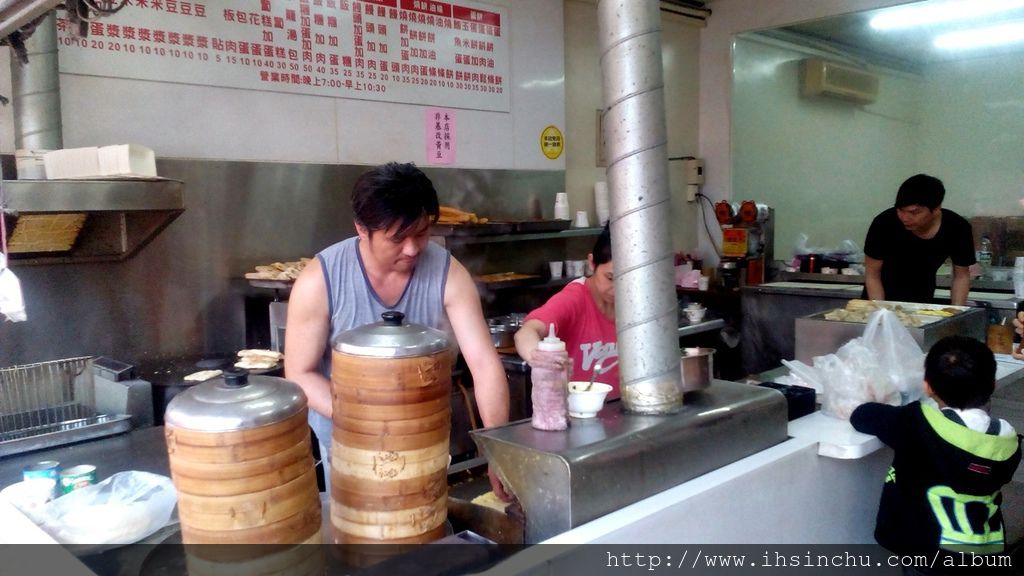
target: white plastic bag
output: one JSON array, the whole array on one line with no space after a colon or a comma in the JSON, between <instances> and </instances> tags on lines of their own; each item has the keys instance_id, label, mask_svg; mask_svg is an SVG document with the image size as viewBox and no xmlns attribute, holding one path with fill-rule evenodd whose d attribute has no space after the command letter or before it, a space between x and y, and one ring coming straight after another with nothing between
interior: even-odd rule
<instances>
[{"instance_id":1,"label":"white plastic bag","mask_svg":"<svg viewBox=\"0 0 1024 576\"><path fill-rule=\"evenodd\" d=\"M923 370L924 354L916 342L894 313L882 308L870 317L863 335L844 344L836 353L814 358L814 370L818 381L823 383L822 412L837 418L847 419L856 407L866 402L877 402L893 405L903 405L919 399L923 396Z\"/></svg>"},{"instance_id":2,"label":"white plastic bag","mask_svg":"<svg viewBox=\"0 0 1024 576\"><path fill-rule=\"evenodd\" d=\"M73 491L50 502L42 511L42 528L61 544L121 545L134 543L154 533L168 523L176 503L176 491L170 478L152 473L137 471L127 471L114 474L100 483Z\"/></svg>"},{"instance_id":3,"label":"white plastic bag","mask_svg":"<svg viewBox=\"0 0 1024 576\"><path fill-rule=\"evenodd\" d=\"M869 319L862 338L867 346L874 350L878 357L878 362L885 376L900 393L903 405L923 398L924 392L923 386L925 354L908 330L894 313L883 308L872 315Z\"/></svg>"},{"instance_id":4,"label":"white plastic bag","mask_svg":"<svg viewBox=\"0 0 1024 576\"><path fill-rule=\"evenodd\" d=\"M9 321L16 322L27 320L20 283L18 279L15 275L7 266L7 259L5 254L0 251L0 315L6 316ZM2 218L2 213L0 213L0 218Z\"/></svg>"}]
</instances>

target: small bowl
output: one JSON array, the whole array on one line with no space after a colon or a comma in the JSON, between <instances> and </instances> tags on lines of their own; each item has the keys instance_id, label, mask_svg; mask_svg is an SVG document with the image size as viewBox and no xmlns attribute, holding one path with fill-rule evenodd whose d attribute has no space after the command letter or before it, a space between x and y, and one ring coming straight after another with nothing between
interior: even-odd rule
<instances>
[{"instance_id":1,"label":"small bowl","mask_svg":"<svg viewBox=\"0 0 1024 576\"><path fill-rule=\"evenodd\" d=\"M685 311L688 318L689 322L693 323L697 323L702 321L706 313L706 309L686 309Z\"/></svg>"},{"instance_id":2,"label":"small bowl","mask_svg":"<svg viewBox=\"0 0 1024 576\"><path fill-rule=\"evenodd\" d=\"M612 390L612 386L596 381L590 389L585 391L590 382L574 381L569 383L569 392L568 401L569 415L574 418L593 418L602 409L607 394Z\"/></svg>"}]
</instances>

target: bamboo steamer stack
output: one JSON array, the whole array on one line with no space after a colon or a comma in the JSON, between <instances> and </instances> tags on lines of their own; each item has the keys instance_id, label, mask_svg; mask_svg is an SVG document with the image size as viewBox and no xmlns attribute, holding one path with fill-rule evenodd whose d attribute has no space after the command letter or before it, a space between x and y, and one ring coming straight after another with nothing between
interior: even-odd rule
<instances>
[{"instance_id":1,"label":"bamboo steamer stack","mask_svg":"<svg viewBox=\"0 0 1024 576\"><path fill-rule=\"evenodd\" d=\"M333 428L331 454L331 519L334 543L361 544L365 543L414 544L429 542L444 537L447 524L447 467L449 460L451 356L446 335L441 331L405 322L401 312L385 312L381 321L341 333L333 343L332 369L333 401Z\"/></svg>"},{"instance_id":2,"label":"bamboo steamer stack","mask_svg":"<svg viewBox=\"0 0 1024 576\"><path fill-rule=\"evenodd\" d=\"M229 564L245 563L250 574L275 572L258 569L254 562L266 567L281 564L286 557L290 569L305 562L318 564L319 546L267 546L321 543L321 508L307 422L307 398L298 386L281 378L249 375L246 370L227 370L222 377L204 382L174 397L165 413L165 433L172 478L178 493L178 506L183 544L258 544L242 552L224 547L189 547L188 552L207 550L187 559L194 570L205 565L215 574Z\"/></svg>"}]
</instances>

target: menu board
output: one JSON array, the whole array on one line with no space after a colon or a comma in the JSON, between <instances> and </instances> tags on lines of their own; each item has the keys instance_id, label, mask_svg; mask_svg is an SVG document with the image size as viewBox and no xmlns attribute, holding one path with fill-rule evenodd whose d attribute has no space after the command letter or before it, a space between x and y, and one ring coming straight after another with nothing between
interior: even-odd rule
<instances>
[{"instance_id":1,"label":"menu board","mask_svg":"<svg viewBox=\"0 0 1024 576\"><path fill-rule=\"evenodd\" d=\"M505 8L471 1L397 0L128 0L126 6L114 15L87 22L88 34L82 38L64 12L59 12L60 71L66 73L192 84L505 112L510 111L508 17Z\"/></svg>"}]
</instances>

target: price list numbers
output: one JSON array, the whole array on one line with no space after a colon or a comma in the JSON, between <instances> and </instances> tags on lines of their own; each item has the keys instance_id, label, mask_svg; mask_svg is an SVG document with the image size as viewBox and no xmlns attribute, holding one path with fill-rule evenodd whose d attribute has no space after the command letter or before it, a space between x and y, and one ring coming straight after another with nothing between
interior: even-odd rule
<instances>
[{"instance_id":1,"label":"price list numbers","mask_svg":"<svg viewBox=\"0 0 1024 576\"><path fill-rule=\"evenodd\" d=\"M61 45L73 53L67 71L112 76L194 83L416 103L454 103L473 108L507 110L507 35L502 35L502 14L491 9L431 0L225 0L215 5L169 0L130 0L125 10L112 17L90 23L88 38L76 36L68 19L58 19ZM100 51L121 56L123 60L98 60L87 53ZM179 61L182 65L158 66L154 60Z\"/></svg>"}]
</instances>

